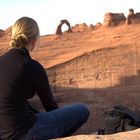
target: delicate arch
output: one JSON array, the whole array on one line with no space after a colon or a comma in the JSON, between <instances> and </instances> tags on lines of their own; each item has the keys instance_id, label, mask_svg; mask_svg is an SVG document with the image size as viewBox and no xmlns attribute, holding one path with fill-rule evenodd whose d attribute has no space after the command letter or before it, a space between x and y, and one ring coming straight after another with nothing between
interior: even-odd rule
<instances>
[{"instance_id":1,"label":"delicate arch","mask_svg":"<svg viewBox=\"0 0 140 140\"><path fill-rule=\"evenodd\" d=\"M70 26L70 22L69 24L68 20L61 20L58 26L57 27L56 31L56 35L58 35L62 34L62 30L61 29L63 24L65 24L69 27L68 28L67 32L72 32L72 30Z\"/></svg>"}]
</instances>

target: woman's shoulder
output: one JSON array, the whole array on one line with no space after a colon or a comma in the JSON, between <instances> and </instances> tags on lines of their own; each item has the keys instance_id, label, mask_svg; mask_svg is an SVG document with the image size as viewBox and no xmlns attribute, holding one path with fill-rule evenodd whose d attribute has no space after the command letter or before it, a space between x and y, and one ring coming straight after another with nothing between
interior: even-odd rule
<instances>
[{"instance_id":1,"label":"woman's shoulder","mask_svg":"<svg viewBox=\"0 0 140 140\"><path fill-rule=\"evenodd\" d=\"M36 70L43 70L44 72L44 67L37 61L33 59L30 59L30 62L29 60L25 67L29 69Z\"/></svg>"}]
</instances>

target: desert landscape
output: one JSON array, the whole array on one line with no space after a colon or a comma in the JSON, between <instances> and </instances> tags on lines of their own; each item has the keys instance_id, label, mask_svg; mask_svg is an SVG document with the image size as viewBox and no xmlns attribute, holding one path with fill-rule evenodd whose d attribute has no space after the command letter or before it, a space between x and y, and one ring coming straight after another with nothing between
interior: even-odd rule
<instances>
[{"instance_id":1,"label":"desert landscape","mask_svg":"<svg viewBox=\"0 0 140 140\"><path fill-rule=\"evenodd\" d=\"M116 105L121 105L126 106L134 110L140 111L140 102L139 104L140 96L140 13L134 13L134 9L129 9L128 17L125 17L123 13L105 13L104 22L88 26L85 23L68 26L68 31L62 32L61 27L68 20L62 20L59 24L55 34L45 35L40 37L40 45L31 53L32 57L41 63L44 67L48 75L51 88L55 98L60 107L78 102L86 104L89 108L90 112L90 116L86 124L79 129L74 135L79 135L63 139L70 140L78 139L83 140L93 139L110 140L128 139L138 140L140 135L140 129L129 132L121 133L109 136L104 136L90 135L98 131L98 129L103 127L103 112L110 109ZM11 33L11 26L6 30L0 30L0 56L9 49L9 44ZM32 104L42 111L43 109L36 95L32 101L31 99Z\"/></svg>"}]
</instances>

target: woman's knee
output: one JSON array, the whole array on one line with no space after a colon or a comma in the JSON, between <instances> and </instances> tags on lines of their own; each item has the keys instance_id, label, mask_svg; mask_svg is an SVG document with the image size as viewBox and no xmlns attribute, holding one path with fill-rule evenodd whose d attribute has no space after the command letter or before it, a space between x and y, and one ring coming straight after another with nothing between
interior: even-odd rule
<instances>
[{"instance_id":1,"label":"woman's knee","mask_svg":"<svg viewBox=\"0 0 140 140\"><path fill-rule=\"evenodd\" d=\"M85 104L80 103L76 103L78 104L75 104L76 109L77 107L77 111L79 114L78 115L86 119L88 119L90 112L88 108Z\"/></svg>"}]
</instances>

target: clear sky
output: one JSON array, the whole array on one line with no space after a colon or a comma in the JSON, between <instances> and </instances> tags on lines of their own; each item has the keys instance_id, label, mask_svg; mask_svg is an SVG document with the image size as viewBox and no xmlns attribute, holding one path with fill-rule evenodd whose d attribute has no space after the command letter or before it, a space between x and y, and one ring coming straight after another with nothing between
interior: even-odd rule
<instances>
[{"instance_id":1,"label":"clear sky","mask_svg":"<svg viewBox=\"0 0 140 140\"><path fill-rule=\"evenodd\" d=\"M38 22L40 29L42 35L49 34L54 34L58 24L60 20L65 19L67 19L71 24L73 26L78 23L84 23L84 22L88 25L93 24L93 25L97 23L97 22L101 22L102 23L104 18L104 14L107 12L120 13L124 13L126 17L130 8L133 8L135 12L140 12L140 0L88 0L0 0L0 29L5 29L14 24L15 21L19 18L23 16L28 16L33 18ZM67 29L66 28L65 24L62 29L63 30Z\"/></svg>"}]
</instances>

